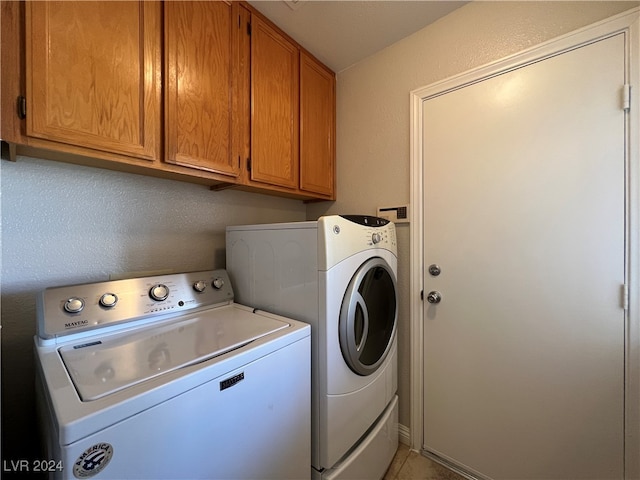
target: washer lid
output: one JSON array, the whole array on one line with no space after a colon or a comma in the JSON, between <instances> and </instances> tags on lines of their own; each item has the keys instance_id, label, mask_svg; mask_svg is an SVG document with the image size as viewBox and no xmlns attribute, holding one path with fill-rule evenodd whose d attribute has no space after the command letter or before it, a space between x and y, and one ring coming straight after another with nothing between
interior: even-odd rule
<instances>
[{"instance_id":1,"label":"washer lid","mask_svg":"<svg viewBox=\"0 0 640 480\"><path fill-rule=\"evenodd\" d=\"M83 401L95 400L130 386L174 370L208 360L240 347L257 339L290 326L285 322L266 317L230 305L182 317L180 321L167 325L142 329L138 331L115 335L80 344L61 347L59 353L80 396Z\"/></svg>"}]
</instances>

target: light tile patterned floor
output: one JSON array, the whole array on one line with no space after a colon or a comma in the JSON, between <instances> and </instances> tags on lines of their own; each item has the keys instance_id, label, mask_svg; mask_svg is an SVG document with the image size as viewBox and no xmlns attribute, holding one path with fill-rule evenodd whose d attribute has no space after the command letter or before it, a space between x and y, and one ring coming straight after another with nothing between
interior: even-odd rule
<instances>
[{"instance_id":1,"label":"light tile patterned floor","mask_svg":"<svg viewBox=\"0 0 640 480\"><path fill-rule=\"evenodd\" d=\"M405 445L401 443L395 456L383 480L466 480L462 477L443 466L419 454L418 452L412 451Z\"/></svg>"}]
</instances>

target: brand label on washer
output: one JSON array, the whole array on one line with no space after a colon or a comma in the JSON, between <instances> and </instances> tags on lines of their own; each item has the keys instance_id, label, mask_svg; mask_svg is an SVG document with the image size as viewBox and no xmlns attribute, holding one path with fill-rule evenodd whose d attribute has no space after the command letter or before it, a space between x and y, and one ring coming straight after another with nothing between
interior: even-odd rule
<instances>
[{"instance_id":1,"label":"brand label on washer","mask_svg":"<svg viewBox=\"0 0 640 480\"><path fill-rule=\"evenodd\" d=\"M92 477L96 475L106 467L110 461L113 455L113 447L107 443L98 443L87 449L83 453L76 461L73 468L73 473L76 478L83 479Z\"/></svg>"},{"instance_id":2,"label":"brand label on washer","mask_svg":"<svg viewBox=\"0 0 640 480\"><path fill-rule=\"evenodd\" d=\"M244 380L245 376L244 372L241 372L241 373L232 377L227 379L220 382L220 391L224 390L228 388L232 387L241 381Z\"/></svg>"},{"instance_id":3,"label":"brand label on washer","mask_svg":"<svg viewBox=\"0 0 640 480\"><path fill-rule=\"evenodd\" d=\"M65 329L77 328L81 327L86 326L89 324L88 320L81 320L79 321L64 323Z\"/></svg>"}]
</instances>

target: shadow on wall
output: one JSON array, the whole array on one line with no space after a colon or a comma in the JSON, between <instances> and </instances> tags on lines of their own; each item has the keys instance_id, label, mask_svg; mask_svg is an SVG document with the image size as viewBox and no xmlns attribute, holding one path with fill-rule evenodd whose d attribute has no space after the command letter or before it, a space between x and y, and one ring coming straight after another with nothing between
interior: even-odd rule
<instances>
[{"instance_id":1,"label":"shadow on wall","mask_svg":"<svg viewBox=\"0 0 640 480\"><path fill-rule=\"evenodd\" d=\"M3 467L2 478L36 478L34 472L12 472L10 461L28 460L28 465L32 465L35 460L43 458L38 448L39 438L35 399L35 375L33 345L33 337L35 333L35 322L23 322L24 318L35 318L35 291L6 294L2 292L2 344L1 348L2 358L2 445Z\"/></svg>"}]
</instances>

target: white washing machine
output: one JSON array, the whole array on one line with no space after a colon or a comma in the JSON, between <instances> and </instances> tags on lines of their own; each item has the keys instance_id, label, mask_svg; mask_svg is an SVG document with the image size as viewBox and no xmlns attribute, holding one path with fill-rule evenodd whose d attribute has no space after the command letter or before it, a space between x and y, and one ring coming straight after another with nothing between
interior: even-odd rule
<instances>
[{"instance_id":1,"label":"white washing machine","mask_svg":"<svg viewBox=\"0 0 640 480\"><path fill-rule=\"evenodd\" d=\"M380 218L365 216L324 216L319 221L227 227L227 270L237 290L237 298L242 303L309 323L312 329L312 476L325 479L378 479L383 476L397 450L397 343L396 334L397 312L397 244L394 224Z\"/></svg>"},{"instance_id":2,"label":"white washing machine","mask_svg":"<svg viewBox=\"0 0 640 480\"><path fill-rule=\"evenodd\" d=\"M241 480L310 478L311 390L310 327L304 323L236 304L226 271L211 271L166 275L45 289L38 301L38 327L35 339L38 372L37 393L45 449L43 466L53 478L69 480L79 478L114 479L236 479Z\"/></svg>"}]
</instances>

